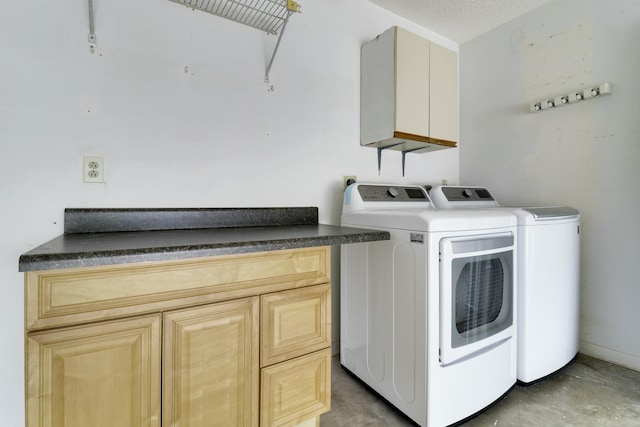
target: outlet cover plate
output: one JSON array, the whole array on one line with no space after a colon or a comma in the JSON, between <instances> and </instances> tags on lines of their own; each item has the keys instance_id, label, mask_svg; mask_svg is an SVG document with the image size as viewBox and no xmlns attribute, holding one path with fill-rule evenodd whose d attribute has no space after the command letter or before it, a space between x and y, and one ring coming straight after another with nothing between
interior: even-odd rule
<instances>
[{"instance_id":1,"label":"outlet cover plate","mask_svg":"<svg viewBox=\"0 0 640 427\"><path fill-rule=\"evenodd\" d=\"M105 183L104 172L104 157L87 156L83 156L83 183Z\"/></svg>"}]
</instances>

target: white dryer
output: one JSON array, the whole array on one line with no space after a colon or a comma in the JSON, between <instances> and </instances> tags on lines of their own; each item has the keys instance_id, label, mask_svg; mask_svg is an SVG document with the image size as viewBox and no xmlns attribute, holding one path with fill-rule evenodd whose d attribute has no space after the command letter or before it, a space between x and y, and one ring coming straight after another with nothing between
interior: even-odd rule
<instances>
[{"instance_id":1,"label":"white dryer","mask_svg":"<svg viewBox=\"0 0 640 427\"><path fill-rule=\"evenodd\" d=\"M501 209L472 215L461 210L444 212L434 208L423 188L416 186L400 186L356 183L346 188L341 225L389 231L391 240L342 246L341 255L341 365L420 426L439 427L459 422L479 412L503 396L516 383L516 349L517 285L514 271L517 266L517 232L515 216Z\"/></svg>"},{"instance_id":2,"label":"white dryer","mask_svg":"<svg viewBox=\"0 0 640 427\"><path fill-rule=\"evenodd\" d=\"M580 216L576 209L565 206L531 207L505 207L500 208L514 213L518 219L518 354L517 379L526 384L540 380L562 368L576 356L579 346L579 275L580 241ZM495 208L500 206L488 189L481 187L441 186L432 189L429 194L437 208L472 208L476 211L483 207Z\"/></svg>"}]
</instances>

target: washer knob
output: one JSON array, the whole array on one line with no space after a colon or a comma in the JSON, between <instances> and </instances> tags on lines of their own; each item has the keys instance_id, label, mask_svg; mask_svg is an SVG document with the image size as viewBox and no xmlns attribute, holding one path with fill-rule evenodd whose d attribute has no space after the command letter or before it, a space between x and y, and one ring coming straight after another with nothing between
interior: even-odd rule
<instances>
[{"instance_id":1,"label":"washer knob","mask_svg":"<svg viewBox=\"0 0 640 427\"><path fill-rule=\"evenodd\" d=\"M392 198L393 198L397 197L399 193L397 188L393 187L389 187L387 191L387 195Z\"/></svg>"},{"instance_id":2,"label":"washer knob","mask_svg":"<svg viewBox=\"0 0 640 427\"><path fill-rule=\"evenodd\" d=\"M473 193L470 189L464 189L463 191L463 195L465 198L469 198L472 197Z\"/></svg>"}]
</instances>

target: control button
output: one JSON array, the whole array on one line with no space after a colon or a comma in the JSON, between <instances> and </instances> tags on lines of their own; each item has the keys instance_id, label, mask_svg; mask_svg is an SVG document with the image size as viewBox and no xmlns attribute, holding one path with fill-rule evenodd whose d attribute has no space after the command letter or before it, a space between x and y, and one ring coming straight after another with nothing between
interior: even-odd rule
<instances>
[{"instance_id":1,"label":"control button","mask_svg":"<svg viewBox=\"0 0 640 427\"><path fill-rule=\"evenodd\" d=\"M389 187L387 191L387 195L392 198L393 198L397 197L399 193L397 188L393 187Z\"/></svg>"},{"instance_id":2,"label":"control button","mask_svg":"<svg viewBox=\"0 0 640 427\"><path fill-rule=\"evenodd\" d=\"M464 189L463 192L463 196L466 198L468 198L472 197L473 194L471 190L469 189Z\"/></svg>"}]
</instances>

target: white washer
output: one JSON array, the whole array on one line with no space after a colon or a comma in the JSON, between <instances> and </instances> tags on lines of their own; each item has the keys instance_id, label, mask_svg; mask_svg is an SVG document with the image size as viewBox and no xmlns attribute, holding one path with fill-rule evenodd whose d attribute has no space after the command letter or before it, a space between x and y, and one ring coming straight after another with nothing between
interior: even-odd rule
<instances>
[{"instance_id":1,"label":"white washer","mask_svg":"<svg viewBox=\"0 0 640 427\"><path fill-rule=\"evenodd\" d=\"M423 188L416 186L399 186L357 183L346 188L341 225L389 231L391 237L389 241L344 245L341 250L341 365L420 426L439 427L459 422L486 408L509 391L516 381L516 310L517 286L514 272L517 265L517 229L515 216L503 209L471 214L462 210L443 212L434 208Z\"/></svg>"},{"instance_id":2,"label":"white washer","mask_svg":"<svg viewBox=\"0 0 640 427\"><path fill-rule=\"evenodd\" d=\"M540 380L562 368L576 356L579 346L579 269L580 247L580 218L578 210L565 206L533 207L505 207L501 208L514 213L518 219L518 354L517 379L526 384ZM481 187L441 186L432 189L429 194L437 208L465 208L496 207L500 206L488 189Z\"/></svg>"}]
</instances>

